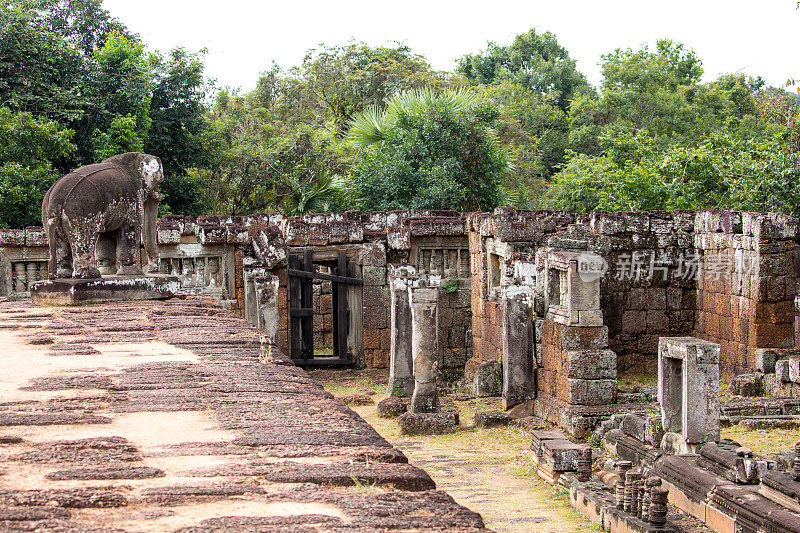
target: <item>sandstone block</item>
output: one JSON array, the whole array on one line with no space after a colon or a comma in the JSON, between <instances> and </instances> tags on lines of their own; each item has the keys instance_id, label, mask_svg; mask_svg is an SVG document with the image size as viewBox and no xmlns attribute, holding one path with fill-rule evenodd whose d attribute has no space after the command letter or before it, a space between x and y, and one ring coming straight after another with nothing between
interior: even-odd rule
<instances>
[{"instance_id":1,"label":"sandstone block","mask_svg":"<svg viewBox=\"0 0 800 533\"><path fill-rule=\"evenodd\" d=\"M388 418L395 418L407 412L408 407L407 403L397 396L390 396L377 403L377 413L379 417Z\"/></svg>"},{"instance_id":2,"label":"sandstone block","mask_svg":"<svg viewBox=\"0 0 800 533\"><path fill-rule=\"evenodd\" d=\"M414 413L408 412L398 416L397 421L402 435L425 435L449 433L454 431L459 426L459 412L453 409L445 408L436 413Z\"/></svg>"},{"instance_id":3,"label":"sandstone block","mask_svg":"<svg viewBox=\"0 0 800 533\"><path fill-rule=\"evenodd\" d=\"M494 427L505 426L509 424L512 418L507 413L494 410L490 411L476 412L474 419L476 428L490 428Z\"/></svg>"},{"instance_id":4,"label":"sandstone block","mask_svg":"<svg viewBox=\"0 0 800 533\"><path fill-rule=\"evenodd\" d=\"M611 350L606 349L604 350L578 350L568 351L563 354L568 363L568 377L580 379L616 379L617 375L617 357L615 352Z\"/></svg>"},{"instance_id":5,"label":"sandstone block","mask_svg":"<svg viewBox=\"0 0 800 533\"><path fill-rule=\"evenodd\" d=\"M603 405L615 403L617 388L617 384L616 379L579 379L569 378L568 381L568 403L575 405Z\"/></svg>"},{"instance_id":6,"label":"sandstone block","mask_svg":"<svg viewBox=\"0 0 800 533\"><path fill-rule=\"evenodd\" d=\"M738 375L731 381L730 388L731 393L740 396L761 396L764 392L763 374L759 373L751 373L749 374L742 374Z\"/></svg>"}]
</instances>

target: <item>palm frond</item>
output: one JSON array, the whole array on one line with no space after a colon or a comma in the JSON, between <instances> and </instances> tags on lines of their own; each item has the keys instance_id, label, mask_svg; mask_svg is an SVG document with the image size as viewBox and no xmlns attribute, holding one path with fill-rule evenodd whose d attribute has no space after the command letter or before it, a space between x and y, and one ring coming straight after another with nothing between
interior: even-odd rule
<instances>
[{"instance_id":1,"label":"palm frond","mask_svg":"<svg viewBox=\"0 0 800 533\"><path fill-rule=\"evenodd\" d=\"M384 114L378 107L372 106L360 113L353 119L349 133L351 140L357 145L363 147L385 140L386 136L386 123Z\"/></svg>"}]
</instances>

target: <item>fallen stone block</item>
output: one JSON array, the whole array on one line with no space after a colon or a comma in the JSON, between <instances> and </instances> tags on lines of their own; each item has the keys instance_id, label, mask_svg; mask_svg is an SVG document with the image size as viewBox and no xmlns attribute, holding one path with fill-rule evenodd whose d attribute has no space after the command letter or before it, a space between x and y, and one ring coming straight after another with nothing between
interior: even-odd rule
<instances>
[{"instance_id":1,"label":"fallen stone block","mask_svg":"<svg viewBox=\"0 0 800 533\"><path fill-rule=\"evenodd\" d=\"M475 414L474 419L476 428L490 428L494 427L505 426L509 424L512 418L506 413L499 411L483 411Z\"/></svg>"},{"instance_id":2,"label":"fallen stone block","mask_svg":"<svg viewBox=\"0 0 800 533\"><path fill-rule=\"evenodd\" d=\"M622 429L623 433L641 442L646 442L647 438L647 420L643 417L633 414L629 414L624 417L622 424Z\"/></svg>"},{"instance_id":3,"label":"fallen stone block","mask_svg":"<svg viewBox=\"0 0 800 533\"><path fill-rule=\"evenodd\" d=\"M439 413L414 413L408 412L398 416L397 421L402 435L425 435L449 433L454 431L459 426L459 412L453 409L444 408Z\"/></svg>"},{"instance_id":4,"label":"fallen stone block","mask_svg":"<svg viewBox=\"0 0 800 533\"><path fill-rule=\"evenodd\" d=\"M764 389L763 374L759 373L751 373L749 374L741 374L737 376L731 381L730 388L731 393L738 396L745 396L750 397L763 395Z\"/></svg>"},{"instance_id":5,"label":"fallen stone block","mask_svg":"<svg viewBox=\"0 0 800 533\"><path fill-rule=\"evenodd\" d=\"M534 430L532 433L532 437L530 449L534 452L535 455L541 457L542 453L542 443L547 440L566 439L565 435L561 431L551 430Z\"/></svg>"},{"instance_id":6,"label":"fallen stone block","mask_svg":"<svg viewBox=\"0 0 800 533\"><path fill-rule=\"evenodd\" d=\"M577 465L578 453L585 447L574 443L565 439L553 439L551 440L546 440L542 442L542 453L541 458L544 463L554 470L559 471L573 471L577 470Z\"/></svg>"},{"instance_id":7,"label":"fallen stone block","mask_svg":"<svg viewBox=\"0 0 800 533\"><path fill-rule=\"evenodd\" d=\"M379 417L386 418L395 418L407 412L408 407L407 403L397 396L390 396L377 403L377 413Z\"/></svg>"}]
</instances>

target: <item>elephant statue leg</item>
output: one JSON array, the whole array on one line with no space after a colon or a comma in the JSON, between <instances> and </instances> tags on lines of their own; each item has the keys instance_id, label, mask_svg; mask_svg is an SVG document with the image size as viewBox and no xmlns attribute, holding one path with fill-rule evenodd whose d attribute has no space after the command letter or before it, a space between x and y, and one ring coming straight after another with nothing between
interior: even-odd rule
<instances>
[{"instance_id":1,"label":"elephant statue leg","mask_svg":"<svg viewBox=\"0 0 800 533\"><path fill-rule=\"evenodd\" d=\"M78 239L73 231L71 244L72 258L72 278L89 279L101 278L101 274L96 265L95 251L97 242L98 235L95 231L93 235L81 234Z\"/></svg>"},{"instance_id":2,"label":"elephant statue leg","mask_svg":"<svg viewBox=\"0 0 800 533\"><path fill-rule=\"evenodd\" d=\"M49 277L62 278L68 278L72 277L72 259L71 250L68 242L61 237L54 223L48 223L47 230L50 258L48 267Z\"/></svg>"},{"instance_id":3,"label":"elephant statue leg","mask_svg":"<svg viewBox=\"0 0 800 533\"><path fill-rule=\"evenodd\" d=\"M119 268L117 272L118 275L142 275L143 271L138 265L139 245L141 237L141 227L130 222L125 222L119 230L119 236L117 242L117 261Z\"/></svg>"},{"instance_id":4,"label":"elephant statue leg","mask_svg":"<svg viewBox=\"0 0 800 533\"><path fill-rule=\"evenodd\" d=\"M114 232L110 234L108 233L101 234L98 239L96 250L96 257L98 268L102 275L107 275L116 274L117 270L116 256L117 236L118 232Z\"/></svg>"}]
</instances>

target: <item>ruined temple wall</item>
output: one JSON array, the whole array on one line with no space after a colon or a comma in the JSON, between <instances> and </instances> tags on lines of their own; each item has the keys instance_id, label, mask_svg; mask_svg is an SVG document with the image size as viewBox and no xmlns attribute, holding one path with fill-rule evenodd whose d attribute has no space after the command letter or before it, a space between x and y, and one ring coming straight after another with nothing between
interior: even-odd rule
<instances>
[{"instance_id":1,"label":"ruined temple wall","mask_svg":"<svg viewBox=\"0 0 800 533\"><path fill-rule=\"evenodd\" d=\"M695 324L695 336L721 345L720 368L723 376L731 377L737 374L754 371L756 364L756 350L760 348L791 348L795 346L794 317L794 303L796 295L795 253L798 221L786 215L731 211L702 211L697 213L695 232L696 247L703 257L703 267L698 280L697 317Z\"/></svg>"},{"instance_id":2,"label":"ruined temple wall","mask_svg":"<svg viewBox=\"0 0 800 533\"><path fill-rule=\"evenodd\" d=\"M796 220L782 215L728 211L673 211L592 213L588 216L546 211L518 211L501 207L493 213L475 213L468 216L473 292L472 298L474 355L466 367L468 375L484 362L497 360L501 354L502 323L497 295L487 288L491 265L487 257L487 243L506 242L514 246L517 261L542 249L592 252L603 257L609 267L601 282L600 298L611 349L617 353L618 371L656 371L658 337L693 335L722 344L721 365L724 374L755 370L755 348L794 346L796 277L793 260L796 248ZM725 273L729 282L712 279L726 256L729 263L743 254L758 266L736 279L733 273ZM513 259L507 257L501 265L501 277L513 276Z\"/></svg>"},{"instance_id":3,"label":"ruined temple wall","mask_svg":"<svg viewBox=\"0 0 800 533\"><path fill-rule=\"evenodd\" d=\"M601 255L608 265L608 272L601 279L600 300L605 322L609 330L609 348L617 352L618 372L655 372L657 367L658 337L663 336L683 336L692 334L696 307L696 281L686 269L695 256L693 236L695 212L677 210L673 211L597 213L591 215L588 225L590 233L588 251Z\"/></svg>"},{"instance_id":4,"label":"ruined temple wall","mask_svg":"<svg viewBox=\"0 0 800 533\"><path fill-rule=\"evenodd\" d=\"M470 259L472 328L472 356L465 367L465 375L470 382L481 367L502 360L503 326L501 288L512 282L516 269L521 263L532 265L538 248L546 245L548 237L562 231L575 222L577 216L573 213L549 211L521 211L511 208L498 208L492 213L472 213L467 216L467 227Z\"/></svg>"},{"instance_id":5,"label":"ruined temple wall","mask_svg":"<svg viewBox=\"0 0 800 533\"><path fill-rule=\"evenodd\" d=\"M464 221L456 212L396 211L388 212L309 215L300 219L284 219L276 224L270 221L270 241L283 249L284 255L311 249L322 258L338 249L345 249L363 283L361 294L361 315L357 320L362 324L363 344L363 365L369 368L388 367L390 348L389 299L388 276L394 265L409 264L423 271L440 270L448 288L439 293L439 330L440 366L446 373L460 373L471 351L471 314L469 310L469 285L443 259L443 254L457 249L459 239L464 237ZM280 346L288 353L288 282L284 262L277 262L269 272L279 278L278 304ZM321 290L316 304L323 313L328 313L328 295ZM329 329L325 322L327 314L316 320L315 329L324 336Z\"/></svg>"}]
</instances>

